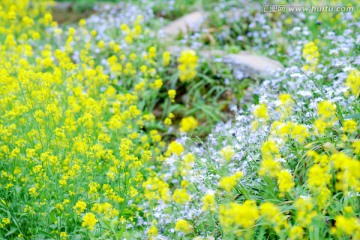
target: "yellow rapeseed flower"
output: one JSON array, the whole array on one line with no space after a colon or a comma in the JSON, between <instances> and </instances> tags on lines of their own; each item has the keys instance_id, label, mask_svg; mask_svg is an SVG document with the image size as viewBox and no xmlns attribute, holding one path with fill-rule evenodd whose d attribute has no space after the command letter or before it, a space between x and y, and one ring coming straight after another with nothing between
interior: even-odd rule
<instances>
[{"instance_id":1,"label":"yellow rapeseed flower","mask_svg":"<svg viewBox=\"0 0 360 240\"><path fill-rule=\"evenodd\" d=\"M195 77L197 73L196 71L198 58L196 54L193 50L185 50L183 51L182 51L178 60L179 65L178 66L180 81L183 82L187 82L191 80Z\"/></svg>"},{"instance_id":2,"label":"yellow rapeseed flower","mask_svg":"<svg viewBox=\"0 0 360 240\"><path fill-rule=\"evenodd\" d=\"M187 190L183 188L181 189L176 189L173 194L172 197L173 201L179 204L183 204L189 201L190 199L190 195L185 191Z\"/></svg>"},{"instance_id":3,"label":"yellow rapeseed flower","mask_svg":"<svg viewBox=\"0 0 360 240\"><path fill-rule=\"evenodd\" d=\"M259 211L256 205L255 201L249 200L245 200L244 204L232 203L220 206L219 213L220 224L223 226L226 231L230 230L232 226L241 227L247 229L253 227L260 216Z\"/></svg>"},{"instance_id":4,"label":"yellow rapeseed flower","mask_svg":"<svg viewBox=\"0 0 360 240\"><path fill-rule=\"evenodd\" d=\"M256 118L261 119L266 121L269 120L270 117L268 111L266 104L262 103L260 104L255 108L254 113L253 113Z\"/></svg>"},{"instance_id":5,"label":"yellow rapeseed flower","mask_svg":"<svg viewBox=\"0 0 360 240\"><path fill-rule=\"evenodd\" d=\"M227 161L233 160L231 159L234 157L235 153L234 149L230 146L227 146L223 148L220 151L220 152L223 158Z\"/></svg>"},{"instance_id":6,"label":"yellow rapeseed flower","mask_svg":"<svg viewBox=\"0 0 360 240\"><path fill-rule=\"evenodd\" d=\"M83 227L87 227L90 230L94 230L95 228L95 226L98 221L93 213L86 213L83 218L83 222L82 225Z\"/></svg>"},{"instance_id":7,"label":"yellow rapeseed flower","mask_svg":"<svg viewBox=\"0 0 360 240\"><path fill-rule=\"evenodd\" d=\"M162 63L164 67L168 66L170 63L171 57L170 52L165 51L163 54L163 61Z\"/></svg>"},{"instance_id":8,"label":"yellow rapeseed flower","mask_svg":"<svg viewBox=\"0 0 360 240\"><path fill-rule=\"evenodd\" d=\"M74 209L77 214L79 214L85 211L86 207L86 203L84 201L80 200L75 204Z\"/></svg>"},{"instance_id":9,"label":"yellow rapeseed flower","mask_svg":"<svg viewBox=\"0 0 360 240\"><path fill-rule=\"evenodd\" d=\"M282 170L276 175L279 186L279 191L282 193L286 193L290 191L295 185L293 178L291 174L288 170Z\"/></svg>"},{"instance_id":10,"label":"yellow rapeseed flower","mask_svg":"<svg viewBox=\"0 0 360 240\"><path fill-rule=\"evenodd\" d=\"M157 227L153 224L149 227L148 231L148 235L149 239L152 239L158 235L158 231Z\"/></svg>"},{"instance_id":11,"label":"yellow rapeseed flower","mask_svg":"<svg viewBox=\"0 0 360 240\"><path fill-rule=\"evenodd\" d=\"M168 95L172 103L173 102L175 101L176 91L177 90L172 89L170 90L168 90Z\"/></svg>"},{"instance_id":12,"label":"yellow rapeseed flower","mask_svg":"<svg viewBox=\"0 0 360 240\"><path fill-rule=\"evenodd\" d=\"M352 120L344 120L343 125L343 130L344 132L353 133L358 129L358 123L356 121Z\"/></svg>"},{"instance_id":13,"label":"yellow rapeseed flower","mask_svg":"<svg viewBox=\"0 0 360 240\"><path fill-rule=\"evenodd\" d=\"M181 156L181 153L185 150L182 144L176 141L172 141L168 147L168 151L169 153L173 153L179 156L180 154Z\"/></svg>"},{"instance_id":14,"label":"yellow rapeseed flower","mask_svg":"<svg viewBox=\"0 0 360 240\"><path fill-rule=\"evenodd\" d=\"M209 193L205 195L202 199L203 203L203 207L202 210L205 211L215 212L216 210L216 206L215 195L213 193Z\"/></svg>"},{"instance_id":15,"label":"yellow rapeseed flower","mask_svg":"<svg viewBox=\"0 0 360 240\"><path fill-rule=\"evenodd\" d=\"M220 179L219 184L219 186L225 190L225 191L229 192L236 186L238 181L243 175L244 174L240 171L230 176L226 176Z\"/></svg>"},{"instance_id":16,"label":"yellow rapeseed flower","mask_svg":"<svg viewBox=\"0 0 360 240\"><path fill-rule=\"evenodd\" d=\"M182 119L180 123L180 132L188 132L192 131L198 126L198 122L194 117L190 116Z\"/></svg>"},{"instance_id":17,"label":"yellow rapeseed flower","mask_svg":"<svg viewBox=\"0 0 360 240\"><path fill-rule=\"evenodd\" d=\"M179 231L185 234L189 234L193 232L193 226L187 221L183 219L179 219L179 221L178 219L175 225L175 230L178 231Z\"/></svg>"},{"instance_id":18,"label":"yellow rapeseed flower","mask_svg":"<svg viewBox=\"0 0 360 240\"><path fill-rule=\"evenodd\" d=\"M319 53L317 45L313 42L309 42L304 46L302 55L306 62L306 64L303 69L306 71L315 71L318 64L320 53Z\"/></svg>"},{"instance_id":19,"label":"yellow rapeseed flower","mask_svg":"<svg viewBox=\"0 0 360 240\"><path fill-rule=\"evenodd\" d=\"M356 70L354 70L350 72L346 80L346 86L350 88L353 95L355 95L355 97L359 97L360 93L360 71Z\"/></svg>"},{"instance_id":20,"label":"yellow rapeseed flower","mask_svg":"<svg viewBox=\"0 0 360 240\"><path fill-rule=\"evenodd\" d=\"M360 231L360 223L358 219L354 217L350 217L348 218L340 215L335 218L335 225L337 230L346 234L347 235L352 235L356 233L356 231Z\"/></svg>"}]
</instances>

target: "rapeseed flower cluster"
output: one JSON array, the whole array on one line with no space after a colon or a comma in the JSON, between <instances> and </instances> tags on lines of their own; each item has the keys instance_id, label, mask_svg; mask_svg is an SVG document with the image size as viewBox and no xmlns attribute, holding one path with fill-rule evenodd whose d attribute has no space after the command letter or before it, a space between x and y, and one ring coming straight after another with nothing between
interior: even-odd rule
<instances>
[{"instance_id":1,"label":"rapeseed flower cluster","mask_svg":"<svg viewBox=\"0 0 360 240\"><path fill-rule=\"evenodd\" d=\"M181 120L180 125L179 131L182 132L188 132L193 131L197 127L199 123L198 122L194 117L190 116L188 117L186 117Z\"/></svg>"},{"instance_id":2,"label":"rapeseed flower cluster","mask_svg":"<svg viewBox=\"0 0 360 240\"><path fill-rule=\"evenodd\" d=\"M168 154L168 156L172 154L174 154L178 156L180 156L183 151L185 150L182 144L176 141L174 141L169 144L168 149L166 153L167 156Z\"/></svg>"},{"instance_id":3,"label":"rapeseed flower cluster","mask_svg":"<svg viewBox=\"0 0 360 240\"><path fill-rule=\"evenodd\" d=\"M216 210L216 204L215 197L214 193L210 193L206 194L203 198L203 209L204 211L208 211L215 212Z\"/></svg>"},{"instance_id":4,"label":"rapeseed flower cluster","mask_svg":"<svg viewBox=\"0 0 360 240\"><path fill-rule=\"evenodd\" d=\"M255 202L249 200L244 202L244 204L231 203L230 205L220 205L219 210L219 217L220 223L223 227L225 231L235 231L236 234L241 236L242 232L237 230L238 228L249 229L253 227L260 216L258 208Z\"/></svg>"},{"instance_id":5,"label":"rapeseed flower cluster","mask_svg":"<svg viewBox=\"0 0 360 240\"><path fill-rule=\"evenodd\" d=\"M280 156L278 147L274 141L269 140L264 143L262 147L262 152L263 160L260 167L259 175L265 177L276 177L281 195L282 197L284 193L288 193L293 188L295 184L292 176L289 170L283 169L279 160Z\"/></svg>"},{"instance_id":6,"label":"rapeseed flower cluster","mask_svg":"<svg viewBox=\"0 0 360 240\"><path fill-rule=\"evenodd\" d=\"M223 158L227 161L233 160L231 159L233 158L235 154L234 150L231 146L227 146L223 148L222 148L220 152Z\"/></svg>"},{"instance_id":7,"label":"rapeseed flower cluster","mask_svg":"<svg viewBox=\"0 0 360 240\"><path fill-rule=\"evenodd\" d=\"M198 63L198 58L196 54L193 50L186 50L182 51L180 56L178 59L179 66L178 64L179 75L180 81L184 82L188 82L194 78L195 78L196 74L196 70Z\"/></svg>"},{"instance_id":8,"label":"rapeseed flower cluster","mask_svg":"<svg viewBox=\"0 0 360 240\"><path fill-rule=\"evenodd\" d=\"M269 225L274 229L276 233L280 235L284 231L288 231L289 226L286 215L284 215L276 205L270 202L266 202L264 203L263 203L259 206L260 214Z\"/></svg>"},{"instance_id":9,"label":"rapeseed flower cluster","mask_svg":"<svg viewBox=\"0 0 360 240\"><path fill-rule=\"evenodd\" d=\"M192 232L193 230L193 228L191 224L187 221L183 219L179 219L179 221L178 219L175 226L175 230L178 231L182 232L184 234L188 234Z\"/></svg>"},{"instance_id":10,"label":"rapeseed flower cluster","mask_svg":"<svg viewBox=\"0 0 360 240\"><path fill-rule=\"evenodd\" d=\"M83 221L82 226L85 227L89 228L90 230L94 230L95 228L95 226L98 221L93 213L86 213L83 218Z\"/></svg>"},{"instance_id":11,"label":"rapeseed flower cluster","mask_svg":"<svg viewBox=\"0 0 360 240\"><path fill-rule=\"evenodd\" d=\"M304 46L303 50L302 55L305 60L306 64L303 68L306 71L315 71L319 61L320 54L318 50L318 46L313 42L309 42Z\"/></svg>"},{"instance_id":12,"label":"rapeseed flower cluster","mask_svg":"<svg viewBox=\"0 0 360 240\"><path fill-rule=\"evenodd\" d=\"M318 113L319 117L314 123L316 130L319 134L324 134L326 129L327 128L331 127L335 124L337 120L336 111L336 107L332 102L328 101L323 101L318 104Z\"/></svg>"},{"instance_id":13,"label":"rapeseed flower cluster","mask_svg":"<svg viewBox=\"0 0 360 240\"><path fill-rule=\"evenodd\" d=\"M219 183L219 186L225 190L225 191L229 192L237 185L237 181L243 176L243 173L241 172L236 172L236 173L230 176L226 176L221 179Z\"/></svg>"},{"instance_id":14,"label":"rapeseed flower cluster","mask_svg":"<svg viewBox=\"0 0 360 240\"><path fill-rule=\"evenodd\" d=\"M168 95L171 101L171 102L175 102L176 90L172 89L170 90L168 90Z\"/></svg>"},{"instance_id":15,"label":"rapeseed flower cluster","mask_svg":"<svg viewBox=\"0 0 360 240\"><path fill-rule=\"evenodd\" d=\"M111 38L99 29L93 29L88 21L83 19L70 27L60 26L54 22L46 2L17 0L13 1L1 1L0 12L0 37L0 65L0 156L2 160L0 189L2 193L1 200L10 202L8 207L27 214L18 223L16 233L26 238L41 238L44 232L53 238L74 238L79 230L85 239L91 235L93 239L111 234L106 226L112 225L114 229L134 227L141 211L140 203L145 200L158 200L184 203L190 200L185 187L172 194L165 177L157 175L153 168L158 168L165 157L167 145L162 136L162 131L166 132L167 127L161 123L155 128L156 117L152 113L160 91L166 91L162 73L164 67L172 68L171 54L154 46L138 46L143 38L150 36L142 24L144 16L138 16L133 23L124 23L111 30L114 34ZM195 52L184 52L179 60L181 81L193 79L196 74L197 60ZM181 122L180 131L185 132L194 130L198 124L196 118L188 117ZM185 150L181 144L175 141L168 146L168 154L180 154ZM1 214L1 236L13 226L13 221L9 221ZM175 89L168 92L173 101L176 93ZM155 224L149 235L156 236ZM13 196L17 201L10 200L13 191ZM170 119L174 119L174 114L169 114ZM41 226L42 234L38 231Z\"/></svg>"},{"instance_id":16,"label":"rapeseed flower cluster","mask_svg":"<svg viewBox=\"0 0 360 240\"><path fill-rule=\"evenodd\" d=\"M176 189L173 194L172 197L173 201L179 204L183 204L189 201L190 200L190 196L189 195L186 191L186 189Z\"/></svg>"},{"instance_id":17,"label":"rapeseed flower cluster","mask_svg":"<svg viewBox=\"0 0 360 240\"><path fill-rule=\"evenodd\" d=\"M356 95L354 96L359 97L360 93L360 72L358 70L354 70L350 72L346 80L346 86L349 87L353 95Z\"/></svg>"}]
</instances>

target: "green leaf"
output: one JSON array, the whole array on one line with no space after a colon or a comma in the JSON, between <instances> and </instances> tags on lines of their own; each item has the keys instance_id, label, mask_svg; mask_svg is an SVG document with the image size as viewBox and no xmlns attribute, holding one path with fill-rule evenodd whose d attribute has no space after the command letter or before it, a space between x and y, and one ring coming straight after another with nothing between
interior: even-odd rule
<instances>
[{"instance_id":1,"label":"green leaf","mask_svg":"<svg viewBox=\"0 0 360 240\"><path fill-rule=\"evenodd\" d=\"M11 227L9 231L5 234L5 238L6 237L14 233L19 229L12 227Z\"/></svg>"}]
</instances>

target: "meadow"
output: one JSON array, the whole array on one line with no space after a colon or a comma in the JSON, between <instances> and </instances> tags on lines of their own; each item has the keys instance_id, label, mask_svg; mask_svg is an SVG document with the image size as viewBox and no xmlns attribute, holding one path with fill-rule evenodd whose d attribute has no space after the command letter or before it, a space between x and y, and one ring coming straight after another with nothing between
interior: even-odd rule
<instances>
[{"instance_id":1,"label":"meadow","mask_svg":"<svg viewBox=\"0 0 360 240\"><path fill-rule=\"evenodd\" d=\"M285 12L264 12L260 2L232 0L113 1L109 3L75 0L71 8L56 12L56 2L36 0L0 0L0 239L191 239L195 240L230 239L360 239L360 12L355 1L335 1L338 6L355 6L351 11ZM281 67L268 73L247 72L236 62L226 62L226 56L237 56L245 51L275 61ZM168 38L161 29L180 17L199 10L206 13L199 28ZM315 1L304 1L308 5L317 5Z\"/></svg>"}]
</instances>

